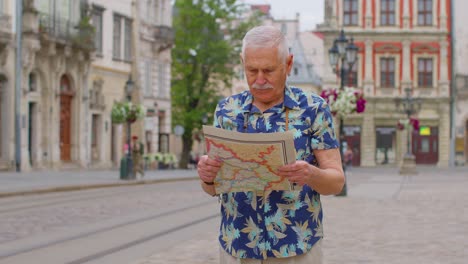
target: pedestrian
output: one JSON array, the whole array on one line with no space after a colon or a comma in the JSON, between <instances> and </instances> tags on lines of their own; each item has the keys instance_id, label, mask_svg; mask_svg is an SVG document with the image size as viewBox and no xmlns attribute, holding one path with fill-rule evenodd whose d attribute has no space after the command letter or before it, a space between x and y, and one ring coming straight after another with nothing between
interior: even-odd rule
<instances>
[{"instance_id":1,"label":"pedestrian","mask_svg":"<svg viewBox=\"0 0 468 264\"><path fill-rule=\"evenodd\" d=\"M132 154L133 166L133 173L136 178L138 173L140 173L142 178L144 177L144 173L143 158L144 151L142 142L138 142L138 137L136 136L132 136L133 142Z\"/></svg>"},{"instance_id":2,"label":"pedestrian","mask_svg":"<svg viewBox=\"0 0 468 264\"><path fill-rule=\"evenodd\" d=\"M295 129L296 163L279 167L278 174L301 187L294 191L270 191L261 193L243 192L227 193L220 195L221 212L221 223L219 236L220 248L220 263L322 263L321 240L323 236L322 211L320 195L330 195L339 193L344 185L344 176L337 141L335 137L332 117L329 107L321 97L286 84L287 77L293 65L293 55L289 53L287 41L281 31L271 26L260 26L249 30L243 39L241 57L249 89L221 100L215 110L214 127L246 133L259 133L282 132ZM203 155L198 164L198 172L202 189L210 195L215 196L214 180L223 162Z\"/></svg>"}]
</instances>

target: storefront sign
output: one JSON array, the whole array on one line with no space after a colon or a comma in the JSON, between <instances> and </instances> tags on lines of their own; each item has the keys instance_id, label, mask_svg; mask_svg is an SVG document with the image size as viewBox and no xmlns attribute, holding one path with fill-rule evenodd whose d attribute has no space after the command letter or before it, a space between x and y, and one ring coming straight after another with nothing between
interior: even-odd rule
<instances>
[{"instance_id":1,"label":"storefront sign","mask_svg":"<svg viewBox=\"0 0 468 264\"><path fill-rule=\"evenodd\" d=\"M421 126L419 130L420 137L421 136L430 136L431 134L431 128L427 126Z\"/></svg>"}]
</instances>

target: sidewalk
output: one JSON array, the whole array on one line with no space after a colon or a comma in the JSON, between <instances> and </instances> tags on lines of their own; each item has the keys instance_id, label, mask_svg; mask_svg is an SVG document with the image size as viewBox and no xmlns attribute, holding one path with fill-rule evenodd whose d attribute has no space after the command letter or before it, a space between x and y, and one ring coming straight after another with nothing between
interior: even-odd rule
<instances>
[{"instance_id":1,"label":"sidewalk","mask_svg":"<svg viewBox=\"0 0 468 264\"><path fill-rule=\"evenodd\" d=\"M460 264L465 263L468 256L468 238L465 234L468 229L468 213L465 200L468 195L468 167L440 168L428 166L418 166L418 175L410 176L400 176L396 167L360 168L350 168L347 172L348 195L344 197L322 196L322 202L326 213L324 217L326 234L323 245L324 264L337 264L345 262L352 264L370 263L407 264L421 263L434 264L445 263ZM119 180L119 170L79 170L75 171L45 171L24 173L8 172L0 172L0 197L24 194L117 186L128 184L142 184L166 181L192 180L197 178L196 170L161 170L147 171L144 179L132 180ZM174 264L178 263L205 264L218 264L218 250L217 233L213 231L187 241L181 246L168 248L162 252L155 252L148 256L135 260L130 264Z\"/></svg>"},{"instance_id":2,"label":"sidewalk","mask_svg":"<svg viewBox=\"0 0 468 264\"><path fill-rule=\"evenodd\" d=\"M420 263L433 264L447 263L456 264L466 263L468 256L468 238L465 233L468 228L468 213L465 200L468 195L468 167L440 168L421 166L417 168L418 174L413 176L403 176L398 173L399 169L387 167L371 168L350 168L347 173L348 194L344 197L330 196L322 196L322 202L326 212L324 218L326 235L323 242L324 264L338 264L342 263L355 264L369 263L408 264ZM172 247L135 261L130 264L173 264L180 263L203 264L219 264L217 234L213 231L196 238L188 240L182 246Z\"/></svg>"},{"instance_id":3,"label":"sidewalk","mask_svg":"<svg viewBox=\"0 0 468 264\"><path fill-rule=\"evenodd\" d=\"M197 174L196 170L183 170L177 169L175 170L150 170L145 172L144 178L140 178L133 180L121 180L119 170L82 170L60 171L49 171L19 172L0 172L0 198L17 195L21 195L59 191L66 191L84 189L110 187L125 185L146 184L166 181L185 180L197 179Z\"/></svg>"}]
</instances>

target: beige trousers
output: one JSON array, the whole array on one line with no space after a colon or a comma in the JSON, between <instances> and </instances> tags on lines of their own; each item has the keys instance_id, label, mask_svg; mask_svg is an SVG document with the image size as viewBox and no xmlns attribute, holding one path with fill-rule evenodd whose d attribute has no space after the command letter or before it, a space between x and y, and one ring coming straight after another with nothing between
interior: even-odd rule
<instances>
[{"instance_id":1,"label":"beige trousers","mask_svg":"<svg viewBox=\"0 0 468 264\"><path fill-rule=\"evenodd\" d=\"M308 253L301 255L293 257L287 258L269 258L265 260L249 259L238 259L228 254L225 250L220 247L220 264L279 264L283 263L292 264L322 264L322 239L316 243Z\"/></svg>"}]
</instances>

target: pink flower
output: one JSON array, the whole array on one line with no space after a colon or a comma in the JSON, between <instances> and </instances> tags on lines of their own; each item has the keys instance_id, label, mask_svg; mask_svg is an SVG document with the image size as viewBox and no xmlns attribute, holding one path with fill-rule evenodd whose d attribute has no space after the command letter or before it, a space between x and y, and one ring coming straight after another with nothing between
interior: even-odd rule
<instances>
[{"instance_id":1,"label":"pink flower","mask_svg":"<svg viewBox=\"0 0 468 264\"><path fill-rule=\"evenodd\" d=\"M341 116L351 113L361 113L365 111L365 106L367 101L365 100L362 92L351 87L347 87L342 91L335 89L326 89L322 90L320 96L325 99L328 104L329 104L331 109L334 116L340 113ZM346 102L355 102L355 106L350 109L346 109L342 107L349 108L349 103ZM354 99L352 98L354 95Z\"/></svg>"},{"instance_id":2,"label":"pink flower","mask_svg":"<svg viewBox=\"0 0 468 264\"><path fill-rule=\"evenodd\" d=\"M410 118L410 124L412 124L414 130L419 130L419 120L415 118Z\"/></svg>"}]
</instances>

